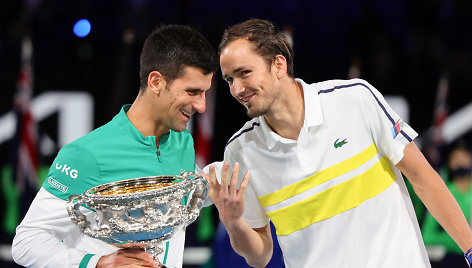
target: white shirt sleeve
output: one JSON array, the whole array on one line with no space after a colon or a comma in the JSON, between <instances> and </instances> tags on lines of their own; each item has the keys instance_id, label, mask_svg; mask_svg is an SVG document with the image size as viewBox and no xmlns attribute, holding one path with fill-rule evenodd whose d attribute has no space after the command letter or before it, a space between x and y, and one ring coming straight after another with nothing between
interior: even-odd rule
<instances>
[{"instance_id":1,"label":"white shirt sleeve","mask_svg":"<svg viewBox=\"0 0 472 268\"><path fill-rule=\"evenodd\" d=\"M395 113L378 90L365 81L360 79L358 80L367 87L364 89L359 91L364 114L370 127L374 140L381 154L389 158L393 164L397 164L403 157L403 150L410 142L418 136L418 133L415 131Z\"/></svg>"},{"instance_id":2,"label":"white shirt sleeve","mask_svg":"<svg viewBox=\"0 0 472 268\"><path fill-rule=\"evenodd\" d=\"M26 267L79 267L84 256L90 252L97 254L91 257L86 266L86 262L82 263L82 267L94 267L101 256L108 254L118 249L99 240L85 236L79 229L76 224L71 221L66 209L66 201L58 198L41 188L31 205L21 224L17 227L12 246L12 254L15 262ZM91 247L88 249L83 249L84 245ZM79 244L83 246L78 247Z\"/></svg>"}]
</instances>

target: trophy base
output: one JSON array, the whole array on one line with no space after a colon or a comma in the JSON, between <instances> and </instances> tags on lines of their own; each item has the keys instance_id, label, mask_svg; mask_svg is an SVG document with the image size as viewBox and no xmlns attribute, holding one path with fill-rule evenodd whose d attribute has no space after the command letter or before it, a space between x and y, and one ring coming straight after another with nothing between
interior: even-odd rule
<instances>
[{"instance_id":1,"label":"trophy base","mask_svg":"<svg viewBox=\"0 0 472 268\"><path fill-rule=\"evenodd\" d=\"M158 260L158 255L162 254L165 251L159 246L166 242L166 240L163 241L162 239L153 239L155 240L140 241L136 243L140 244L144 244L145 246L143 247L144 251L149 253L153 256L155 260ZM171 266L160 264L162 265L161 268L177 268L177 266Z\"/></svg>"},{"instance_id":2,"label":"trophy base","mask_svg":"<svg viewBox=\"0 0 472 268\"><path fill-rule=\"evenodd\" d=\"M144 249L146 253L147 252L153 255L154 259L157 260L159 254L163 253L164 250L160 247L159 248L159 244L154 242L150 242Z\"/></svg>"}]
</instances>

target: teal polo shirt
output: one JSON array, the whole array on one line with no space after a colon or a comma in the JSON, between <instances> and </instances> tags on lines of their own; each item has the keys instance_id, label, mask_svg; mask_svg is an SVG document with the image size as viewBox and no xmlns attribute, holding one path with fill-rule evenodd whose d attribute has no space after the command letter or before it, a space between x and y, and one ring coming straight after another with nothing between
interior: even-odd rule
<instances>
[{"instance_id":1,"label":"teal polo shirt","mask_svg":"<svg viewBox=\"0 0 472 268\"><path fill-rule=\"evenodd\" d=\"M131 105L125 105L117 115L107 124L68 144L61 149L50 168L43 185L46 190L58 198L65 200L72 194L81 194L91 188L105 183L132 178L160 175L179 175L181 169L188 171L195 171L195 155L193 139L190 133L186 130L179 132L171 131L160 138L159 154L156 147L156 136L144 136L132 125L126 114Z\"/></svg>"}]
</instances>

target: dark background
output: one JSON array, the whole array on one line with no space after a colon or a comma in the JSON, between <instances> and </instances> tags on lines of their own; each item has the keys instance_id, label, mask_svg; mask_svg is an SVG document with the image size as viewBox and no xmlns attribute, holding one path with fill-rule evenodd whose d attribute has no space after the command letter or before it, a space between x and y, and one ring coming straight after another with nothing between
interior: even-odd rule
<instances>
[{"instance_id":1,"label":"dark background","mask_svg":"<svg viewBox=\"0 0 472 268\"><path fill-rule=\"evenodd\" d=\"M472 47L470 31L472 24L472 2L466 0L364 1L341 0L335 1L282 0L274 1L212 1L208 0L196 1L105 0L97 1L3 0L0 5L0 85L2 97L0 101L0 115L11 109L20 63L20 43L25 32L31 34L34 48L34 96L48 90L87 91L95 97L95 127L104 124L117 112L123 103L131 103L138 92L138 65L140 49L147 34L158 24L185 24L193 26L203 33L216 48L224 28L250 18L270 19L281 28L290 27L293 32L296 76L308 82L347 78L349 67L355 62L362 68L360 77L367 80L385 95L400 95L406 98L410 105L410 122L417 131L421 132L431 125L438 80L442 74L446 74L450 80L449 109L452 113L472 100L468 79L472 73ZM214 159L221 159L222 147L232 133L238 130L247 118L243 109L232 98L227 87L218 72L214 149ZM73 23L82 18L87 18L92 24L91 33L84 38L75 37L72 32ZM54 125L40 122L40 127L52 137L56 136ZM135 32L135 40L131 43L125 43L122 37L125 31Z\"/></svg>"},{"instance_id":2,"label":"dark background","mask_svg":"<svg viewBox=\"0 0 472 268\"><path fill-rule=\"evenodd\" d=\"M13 96L20 67L21 38L27 33L31 36L34 49L34 96L49 90L84 91L93 94L95 107L94 128L106 123L116 114L123 103L132 103L138 91L139 55L144 39L159 24L184 24L196 27L216 48L224 28L252 17L271 20L282 29L292 28L295 54L295 76L309 83L330 79L347 79L350 66L360 66L361 76L386 95L400 95L408 100L410 111L410 124L421 134L432 124L437 87L440 76L447 75L450 84L448 100L449 112L452 113L472 101L472 92L469 82L472 71L472 2L468 0L330 0L276 0L202 1L102 0L69 1L65 0L1 0L0 8L0 115L13 109ZM227 86L218 72L216 82L216 105L212 160L221 160L225 143L248 119L243 108L231 97ZM74 23L81 18L87 18L92 24L91 34L83 38L74 37L72 30ZM54 139L58 137L56 122L54 116L39 123L40 131ZM0 165L8 164L8 143L0 144ZM135 39L131 42L124 42L124 32L134 33ZM45 166L52 162L51 157L44 157L40 160Z\"/></svg>"},{"instance_id":3,"label":"dark background","mask_svg":"<svg viewBox=\"0 0 472 268\"><path fill-rule=\"evenodd\" d=\"M472 72L472 45L470 31L472 24L472 2L466 0L430 1L415 0L375 1L371 0L357 1L348 0L328 1L289 0L267 1L161 1L139 0L66 1L34 0L25 1L3 0L0 5L0 85L2 97L0 101L0 114L5 113L11 109L19 69L20 47L21 38L26 33L31 34L34 48L34 95L50 90L88 91L95 97L95 127L104 124L117 112L123 103L131 103L138 92L138 66L140 49L147 34L159 24L185 24L193 26L203 33L216 48L224 28L250 18L269 19L281 28L290 27L293 31L296 77L302 77L307 83L330 79L346 79L350 67L355 61L361 68L361 76L375 86L385 95L400 95L406 98L410 104L410 122L419 133L431 125L438 80L442 74L447 74L450 82L449 106L451 113L472 100L468 79ZM238 130L247 118L244 111L231 97L228 89L218 72L214 154L215 160L222 157L222 147L231 134ZM72 32L73 23L82 18L87 18L92 24L91 33L84 38L75 37ZM122 37L125 31L132 31L136 35L133 43L125 43ZM41 127L52 137L56 135L53 124Z\"/></svg>"}]
</instances>

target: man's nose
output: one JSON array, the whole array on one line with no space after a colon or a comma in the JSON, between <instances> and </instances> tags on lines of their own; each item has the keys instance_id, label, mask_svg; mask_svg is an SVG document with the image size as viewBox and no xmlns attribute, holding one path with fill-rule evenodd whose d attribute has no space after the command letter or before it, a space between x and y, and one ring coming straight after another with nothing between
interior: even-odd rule
<instances>
[{"instance_id":1,"label":"man's nose","mask_svg":"<svg viewBox=\"0 0 472 268\"><path fill-rule=\"evenodd\" d=\"M203 113L205 111L206 107L206 99L205 94L200 94L195 101L193 106L196 111L200 113Z\"/></svg>"},{"instance_id":2,"label":"man's nose","mask_svg":"<svg viewBox=\"0 0 472 268\"><path fill-rule=\"evenodd\" d=\"M233 96L237 96L246 90L242 82L238 79L234 79L233 82L233 83L230 88L230 90Z\"/></svg>"}]
</instances>

